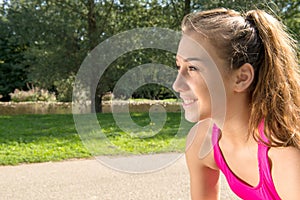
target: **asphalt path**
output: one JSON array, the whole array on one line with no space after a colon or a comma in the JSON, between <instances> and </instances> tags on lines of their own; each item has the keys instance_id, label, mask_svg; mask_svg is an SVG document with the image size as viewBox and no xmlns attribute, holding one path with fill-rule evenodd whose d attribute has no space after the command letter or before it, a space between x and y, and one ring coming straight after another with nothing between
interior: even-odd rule
<instances>
[{"instance_id":1,"label":"asphalt path","mask_svg":"<svg viewBox=\"0 0 300 200\"><path fill-rule=\"evenodd\" d=\"M97 159L73 160L58 162L51 162L31 164L24 164L16 166L0 166L0 199L3 200L100 200L190 200L189 187L189 177L184 156L180 155L175 161L167 165L163 166L158 170L140 171L137 173L127 173L125 169L118 170L118 164L111 168L114 164L105 165ZM232 194L222 176L221 179L221 200L237 198ZM120 161L124 164L124 158L120 157L115 157L113 162ZM156 155L165 157L174 156L173 154ZM137 159L147 164L145 160L141 159L143 156ZM137 166L139 163L131 163L131 166ZM131 172L138 168L131 168Z\"/></svg>"}]
</instances>

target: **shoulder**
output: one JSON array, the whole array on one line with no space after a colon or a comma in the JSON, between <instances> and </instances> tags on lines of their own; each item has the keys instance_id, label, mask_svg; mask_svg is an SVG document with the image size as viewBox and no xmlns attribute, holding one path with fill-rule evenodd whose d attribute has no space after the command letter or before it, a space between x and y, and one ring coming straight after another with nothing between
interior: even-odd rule
<instances>
[{"instance_id":1,"label":"shoulder","mask_svg":"<svg viewBox=\"0 0 300 200\"><path fill-rule=\"evenodd\" d=\"M280 148L271 148L269 152L269 156L271 161L272 171L272 177L277 191L279 195L282 199L299 199L300 193L300 149L292 147L284 147Z\"/></svg>"},{"instance_id":2,"label":"shoulder","mask_svg":"<svg viewBox=\"0 0 300 200\"><path fill-rule=\"evenodd\" d=\"M212 124L209 119L198 123L191 129L187 137L186 152L185 151L187 165L190 175L190 183L191 199L218 199L219 189L219 170L217 169L214 161L213 150L211 139Z\"/></svg>"},{"instance_id":3,"label":"shoulder","mask_svg":"<svg viewBox=\"0 0 300 200\"><path fill-rule=\"evenodd\" d=\"M185 152L188 165L199 166L205 166L213 169L217 169L216 165L214 161L213 151L212 138L212 129L213 125L212 120L208 119L200 122L196 124L191 128L187 137L186 144L186 150Z\"/></svg>"}]
</instances>

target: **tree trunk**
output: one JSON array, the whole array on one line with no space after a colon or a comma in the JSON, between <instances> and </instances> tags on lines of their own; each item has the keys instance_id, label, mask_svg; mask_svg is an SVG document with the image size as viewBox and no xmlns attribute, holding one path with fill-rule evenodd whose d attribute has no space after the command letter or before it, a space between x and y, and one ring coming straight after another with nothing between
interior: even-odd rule
<instances>
[{"instance_id":1,"label":"tree trunk","mask_svg":"<svg viewBox=\"0 0 300 200\"><path fill-rule=\"evenodd\" d=\"M99 96L99 94L98 96L96 92L95 99L95 109L96 113L102 113L102 95Z\"/></svg>"},{"instance_id":2,"label":"tree trunk","mask_svg":"<svg viewBox=\"0 0 300 200\"><path fill-rule=\"evenodd\" d=\"M89 50L91 50L95 48L97 44L97 24L95 16L95 4L94 0L88 0L87 4L88 12L88 34L89 46Z\"/></svg>"},{"instance_id":3,"label":"tree trunk","mask_svg":"<svg viewBox=\"0 0 300 200\"><path fill-rule=\"evenodd\" d=\"M88 0L86 5L88 10L87 18L88 22L88 35L87 33L89 44L89 50L92 51L96 46L98 42L97 33L97 24L95 16L95 4L94 0ZM96 93L95 95L91 93L90 95L94 96L95 97L91 99L91 112L95 112L97 113L102 112L102 105L101 107L102 99L102 95L99 95L97 91L97 89L93 90L90 90ZM94 78L90 79L98 82L98 80L94 80ZM92 86L95 83L91 83ZM92 77L94 74L93 72Z\"/></svg>"}]
</instances>

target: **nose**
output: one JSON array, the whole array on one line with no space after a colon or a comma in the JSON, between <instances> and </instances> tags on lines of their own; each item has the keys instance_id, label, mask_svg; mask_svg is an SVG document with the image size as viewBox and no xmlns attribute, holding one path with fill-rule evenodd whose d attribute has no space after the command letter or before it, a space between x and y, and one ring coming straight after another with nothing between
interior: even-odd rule
<instances>
[{"instance_id":1,"label":"nose","mask_svg":"<svg viewBox=\"0 0 300 200\"><path fill-rule=\"evenodd\" d=\"M186 80L183 75L182 75L180 71L179 71L177 75L176 79L173 84L173 89L177 92L182 92L186 90L188 90L189 87L188 86L186 82Z\"/></svg>"}]
</instances>

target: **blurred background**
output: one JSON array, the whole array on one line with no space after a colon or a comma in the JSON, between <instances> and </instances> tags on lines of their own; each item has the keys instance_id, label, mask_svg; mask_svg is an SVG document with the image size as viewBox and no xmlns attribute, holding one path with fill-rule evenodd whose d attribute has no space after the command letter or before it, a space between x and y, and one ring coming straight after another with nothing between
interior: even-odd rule
<instances>
[{"instance_id":1,"label":"blurred background","mask_svg":"<svg viewBox=\"0 0 300 200\"><path fill-rule=\"evenodd\" d=\"M275 15L285 24L295 39L299 41L300 17L300 2L296 0L276 0L270 1L252 0L170 0L36 0L0 0L0 102L71 102L74 79L83 60L99 43L118 33L135 28L148 27L161 27L179 31L183 16L191 12L219 7L231 8L240 11L244 11L255 8L262 8ZM113 63L109 67L99 81L95 98L91 105L95 107L96 112L103 112L102 100L106 101L111 99L113 89L116 83L125 72L134 67L146 63L160 63L170 66L174 66L174 54L151 49L137 50L120 57ZM128 97L126 91L113 98L122 99L144 99L159 100L176 98L168 88L154 84L149 84L141 87ZM58 106L71 107L65 104L55 104ZM1 107L4 113L5 108Z\"/></svg>"}]
</instances>

